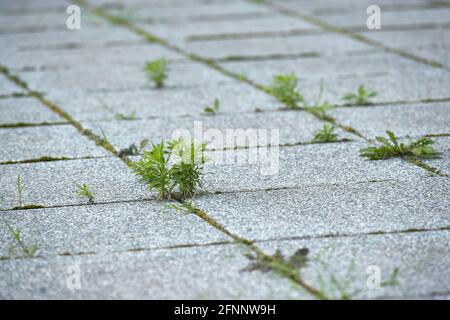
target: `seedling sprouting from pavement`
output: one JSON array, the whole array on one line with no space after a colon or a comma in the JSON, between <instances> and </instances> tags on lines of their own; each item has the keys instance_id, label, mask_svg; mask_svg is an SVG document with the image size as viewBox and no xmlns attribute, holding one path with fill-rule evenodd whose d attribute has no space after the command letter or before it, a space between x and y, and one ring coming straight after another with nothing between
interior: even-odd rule
<instances>
[{"instance_id":1,"label":"seedling sprouting from pavement","mask_svg":"<svg viewBox=\"0 0 450 320\"><path fill-rule=\"evenodd\" d=\"M206 105L204 108L204 112L208 114L214 115L219 111L220 107L220 103L219 99L215 98L213 104L211 105Z\"/></svg>"},{"instance_id":2,"label":"seedling sprouting from pavement","mask_svg":"<svg viewBox=\"0 0 450 320\"><path fill-rule=\"evenodd\" d=\"M24 257L28 258L32 258L36 256L38 252L39 248L39 246L35 244L35 245L27 246L21 236L21 231L17 228L13 228L9 223L5 221L8 231L17 245L16 247L12 247L11 246L10 251L14 252L18 249L22 253L18 255Z\"/></svg>"},{"instance_id":3,"label":"seedling sprouting from pavement","mask_svg":"<svg viewBox=\"0 0 450 320\"><path fill-rule=\"evenodd\" d=\"M367 105L371 104L370 98L376 97L378 93L374 91L366 90L364 86L360 85L358 88L357 93L350 93L346 94L342 99L348 104L351 105Z\"/></svg>"},{"instance_id":4,"label":"seedling sprouting from pavement","mask_svg":"<svg viewBox=\"0 0 450 320\"><path fill-rule=\"evenodd\" d=\"M19 204L18 208L22 208L22 194L24 186L23 185L21 180L21 176L19 175L18 174L17 182L18 196L18 200Z\"/></svg>"},{"instance_id":5,"label":"seedling sprouting from pavement","mask_svg":"<svg viewBox=\"0 0 450 320\"><path fill-rule=\"evenodd\" d=\"M126 114L116 112L108 105L102 100L98 98L97 99L97 100L101 105L104 108L108 111L114 114L115 119L118 120L136 120L137 116L136 115L136 111L134 110L128 115L124 115Z\"/></svg>"},{"instance_id":6,"label":"seedling sprouting from pavement","mask_svg":"<svg viewBox=\"0 0 450 320\"><path fill-rule=\"evenodd\" d=\"M336 128L327 124L324 124L321 130L315 134L315 135L312 141L314 142L321 143L330 142L334 142L338 140L338 134L335 132Z\"/></svg>"},{"instance_id":7,"label":"seedling sprouting from pavement","mask_svg":"<svg viewBox=\"0 0 450 320\"><path fill-rule=\"evenodd\" d=\"M153 82L157 88L161 88L164 86L164 82L167 78L168 76L168 72L167 61L163 58L155 60L151 61L145 63L145 65L144 70L148 79Z\"/></svg>"},{"instance_id":8,"label":"seedling sprouting from pavement","mask_svg":"<svg viewBox=\"0 0 450 320\"><path fill-rule=\"evenodd\" d=\"M431 159L438 158L439 154L431 145L435 143L433 140L427 137L423 137L415 141L411 140L408 144L401 142L399 144L398 138L390 131L386 131L388 138L382 137L376 137L376 140L381 143L381 146L364 148L360 150L360 156L369 158L371 160L382 160L395 157L402 157Z\"/></svg>"},{"instance_id":9,"label":"seedling sprouting from pavement","mask_svg":"<svg viewBox=\"0 0 450 320\"><path fill-rule=\"evenodd\" d=\"M87 184L83 184L75 183L75 185L77 189L77 193L78 197L82 198L84 197L88 199L89 204L94 204L94 196L93 194L90 190L88 185Z\"/></svg>"},{"instance_id":10,"label":"seedling sprouting from pavement","mask_svg":"<svg viewBox=\"0 0 450 320\"><path fill-rule=\"evenodd\" d=\"M323 97L324 89L324 84L321 80L319 94L316 99L314 105L305 107L306 110L313 113L320 118L326 118L326 112L335 109L335 106L331 104L327 101L321 102Z\"/></svg>"},{"instance_id":11,"label":"seedling sprouting from pavement","mask_svg":"<svg viewBox=\"0 0 450 320\"><path fill-rule=\"evenodd\" d=\"M169 199L173 198L182 199L195 196L196 189L202 185L203 171L203 166L206 161L204 154L205 145L195 145L193 141L189 143L181 139L168 142L163 141L156 145L153 144L151 150L144 152L144 156L140 161L133 163L132 167L135 174L139 175L144 182L147 183L149 191L158 190L158 198L162 198ZM171 159L172 165L168 164Z\"/></svg>"},{"instance_id":12,"label":"seedling sprouting from pavement","mask_svg":"<svg viewBox=\"0 0 450 320\"><path fill-rule=\"evenodd\" d=\"M299 108L304 101L304 98L298 90L297 88L298 84L298 79L294 72L289 74L284 74L278 75L273 78L272 83L269 89L271 93L281 102L288 108L294 110Z\"/></svg>"}]
</instances>

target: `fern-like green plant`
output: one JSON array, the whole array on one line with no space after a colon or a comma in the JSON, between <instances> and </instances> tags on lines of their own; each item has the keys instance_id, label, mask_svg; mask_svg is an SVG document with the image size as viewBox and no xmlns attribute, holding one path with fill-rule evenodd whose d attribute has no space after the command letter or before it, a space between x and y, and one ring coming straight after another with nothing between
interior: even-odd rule
<instances>
[{"instance_id":1,"label":"fern-like green plant","mask_svg":"<svg viewBox=\"0 0 450 320\"><path fill-rule=\"evenodd\" d=\"M371 160L382 160L394 157L406 157L432 159L439 158L439 153L431 146L434 144L433 140L427 137L423 137L417 140L413 141L412 140L408 143L399 142L394 133L390 131L386 131L388 138L378 136L376 139L381 145L376 147L368 147L360 150L360 156L369 158Z\"/></svg>"},{"instance_id":2,"label":"fern-like green plant","mask_svg":"<svg viewBox=\"0 0 450 320\"><path fill-rule=\"evenodd\" d=\"M360 85L356 93L349 93L345 95L342 99L343 100L348 104L353 105L366 105L371 104L370 98L376 97L378 93L374 91L366 90L364 86Z\"/></svg>"},{"instance_id":3,"label":"fern-like green plant","mask_svg":"<svg viewBox=\"0 0 450 320\"><path fill-rule=\"evenodd\" d=\"M272 83L269 89L270 93L273 95L288 108L294 110L300 108L304 101L304 98L297 88L298 84L298 79L294 72L289 74L283 74L274 76Z\"/></svg>"},{"instance_id":4,"label":"fern-like green plant","mask_svg":"<svg viewBox=\"0 0 450 320\"><path fill-rule=\"evenodd\" d=\"M164 82L168 77L168 71L167 62L164 58L160 58L162 59L159 59L147 62L146 63L144 67L144 71L148 79L153 82L157 88L161 88L164 86Z\"/></svg>"}]
</instances>

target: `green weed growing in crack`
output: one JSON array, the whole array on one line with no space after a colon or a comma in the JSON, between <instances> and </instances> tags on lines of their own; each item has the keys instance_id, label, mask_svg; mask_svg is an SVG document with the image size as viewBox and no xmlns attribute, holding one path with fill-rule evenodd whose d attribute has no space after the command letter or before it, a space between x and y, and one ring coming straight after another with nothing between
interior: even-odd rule
<instances>
[{"instance_id":1,"label":"green weed growing in crack","mask_svg":"<svg viewBox=\"0 0 450 320\"><path fill-rule=\"evenodd\" d=\"M78 197L83 198L83 197L88 199L89 204L94 204L94 196L89 187L87 184L83 184L75 183L76 188Z\"/></svg>"},{"instance_id":2,"label":"green weed growing in crack","mask_svg":"<svg viewBox=\"0 0 450 320\"><path fill-rule=\"evenodd\" d=\"M327 124L324 124L321 130L316 133L312 141L316 143L335 142L338 140L338 134L335 132L336 128Z\"/></svg>"},{"instance_id":3,"label":"green weed growing in crack","mask_svg":"<svg viewBox=\"0 0 450 320\"><path fill-rule=\"evenodd\" d=\"M220 102L218 98L215 98L213 104L211 105L206 105L204 108L204 112L211 115L214 115L219 111L220 107Z\"/></svg>"},{"instance_id":4,"label":"green weed growing in crack","mask_svg":"<svg viewBox=\"0 0 450 320\"><path fill-rule=\"evenodd\" d=\"M407 144L398 141L398 139L392 131L386 131L388 138L378 136L376 139L382 146L364 148L360 150L360 156L369 158L371 160L382 160L395 157L403 157L431 159L439 158L439 154L432 146L434 141L426 136L414 141L412 140Z\"/></svg>"},{"instance_id":5,"label":"green weed growing in crack","mask_svg":"<svg viewBox=\"0 0 450 320\"><path fill-rule=\"evenodd\" d=\"M167 79L168 75L168 71L167 62L164 58L160 58L162 59L159 59L147 62L146 63L144 67L144 71L148 79L153 82L157 88L162 88L164 85L164 81Z\"/></svg>"},{"instance_id":6,"label":"green weed growing in crack","mask_svg":"<svg viewBox=\"0 0 450 320\"><path fill-rule=\"evenodd\" d=\"M24 187L22 183L21 177L19 174L17 180L18 199L18 208L22 208L23 205L22 200L22 194Z\"/></svg>"},{"instance_id":7,"label":"green weed growing in crack","mask_svg":"<svg viewBox=\"0 0 450 320\"><path fill-rule=\"evenodd\" d=\"M16 246L9 247L10 255L28 258L32 258L36 256L39 250L39 246L35 244L33 245L27 245L22 238L21 233L21 231L17 228L13 228L8 222L4 221L9 233L15 242Z\"/></svg>"},{"instance_id":8,"label":"green weed growing in crack","mask_svg":"<svg viewBox=\"0 0 450 320\"><path fill-rule=\"evenodd\" d=\"M324 91L324 82L322 81L321 80L319 93L313 105L306 105L304 109L312 113L313 113L320 118L323 119L327 118L326 112L335 109L335 105L331 104L327 101L322 102L323 95Z\"/></svg>"},{"instance_id":9,"label":"green weed growing in crack","mask_svg":"<svg viewBox=\"0 0 450 320\"><path fill-rule=\"evenodd\" d=\"M270 93L272 94L281 102L288 108L294 110L299 109L304 102L304 98L297 88L298 84L298 79L294 72L289 74L283 74L274 76L272 83L269 89Z\"/></svg>"},{"instance_id":10,"label":"green weed growing in crack","mask_svg":"<svg viewBox=\"0 0 450 320\"><path fill-rule=\"evenodd\" d=\"M136 120L137 118L136 111L134 110L128 115L124 115L126 114L116 112L108 105L102 100L98 98L97 97L97 101L100 103L103 108L110 112L114 114L115 119L120 121L129 120Z\"/></svg>"},{"instance_id":11,"label":"green weed growing in crack","mask_svg":"<svg viewBox=\"0 0 450 320\"><path fill-rule=\"evenodd\" d=\"M376 97L378 93L374 91L366 90L364 86L360 85L356 93L349 93L345 95L342 99L343 100L348 104L351 105L367 105L371 104L370 98Z\"/></svg>"},{"instance_id":12,"label":"green weed growing in crack","mask_svg":"<svg viewBox=\"0 0 450 320\"><path fill-rule=\"evenodd\" d=\"M139 146L136 146L136 144L132 144L128 147L120 150L118 153L118 157L123 158L121 157L129 156L133 156L137 155L141 152L142 152L144 148L148 145L149 140L148 139L144 139L140 142Z\"/></svg>"},{"instance_id":13,"label":"green weed growing in crack","mask_svg":"<svg viewBox=\"0 0 450 320\"><path fill-rule=\"evenodd\" d=\"M175 209L177 212L189 214L190 213L195 213L197 209L193 203L192 201L187 201L180 204L167 204L166 207L170 209Z\"/></svg>"},{"instance_id":14,"label":"green weed growing in crack","mask_svg":"<svg viewBox=\"0 0 450 320\"><path fill-rule=\"evenodd\" d=\"M158 190L158 198L162 198L169 199L173 198L182 199L193 197L198 187L201 187L203 175L203 166L206 161L204 155L205 145L197 145L193 142L187 142L180 139L167 142L163 141L156 145L153 144L151 150L144 152L143 158L139 161L132 164L132 168L135 174L139 175L142 181L147 183L149 191Z\"/></svg>"}]
</instances>

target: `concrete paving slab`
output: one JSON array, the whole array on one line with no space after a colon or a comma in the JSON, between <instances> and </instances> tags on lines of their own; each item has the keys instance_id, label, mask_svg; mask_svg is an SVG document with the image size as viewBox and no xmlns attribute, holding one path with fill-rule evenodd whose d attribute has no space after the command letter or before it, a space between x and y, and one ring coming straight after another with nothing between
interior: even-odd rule
<instances>
[{"instance_id":1,"label":"concrete paving slab","mask_svg":"<svg viewBox=\"0 0 450 320\"><path fill-rule=\"evenodd\" d=\"M300 188L313 185L322 185L355 183L384 180L405 180L429 176L428 172L399 159L394 159L387 161L369 161L359 156L359 150L368 144L356 143L317 144L276 149L260 149L257 155L257 148L245 151L212 152L207 154L211 164L206 164L205 170L204 191L209 192L233 192L290 188ZM431 166L436 161L431 161Z\"/></svg>"},{"instance_id":2,"label":"concrete paving slab","mask_svg":"<svg viewBox=\"0 0 450 320\"><path fill-rule=\"evenodd\" d=\"M1 177L0 178L1 184L0 188L2 197L0 209L9 209L18 206L17 178L20 174L23 187L22 200L24 205L62 206L84 204L88 203L88 199L78 197L75 183L82 184L87 184L94 195L94 203L128 201L152 198L155 194L150 194L146 188L123 162L116 158L103 158L101 159L84 159L67 161L39 162L23 164L5 165L0 166Z\"/></svg>"},{"instance_id":3,"label":"concrete paving slab","mask_svg":"<svg viewBox=\"0 0 450 320\"><path fill-rule=\"evenodd\" d=\"M110 65L94 65L89 67L63 70L56 72L45 71L41 72L22 72L18 75L33 89L38 89L50 93L63 93L68 91L75 92L115 92L119 90L131 90L148 88L149 90L154 89L154 84L148 81L143 70L145 64L133 66L116 66L112 68ZM223 75L218 72L198 63L191 63L187 64L169 64L168 79L164 82L167 88L176 88L189 86L202 85L209 83L232 82L230 78Z\"/></svg>"},{"instance_id":4,"label":"concrete paving slab","mask_svg":"<svg viewBox=\"0 0 450 320\"><path fill-rule=\"evenodd\" d=\"M0 125L24 123L41 123L45 122L47 123L64 122L65 120L54 113L33 98L23 98L12 98L0 99Z\"/></svg>"},{"instance_id":5,"label":"concrete paving slab","mask_svg":"<svg viewBox=\"0 0 450 320\"><path fill-rule=\"evenodd\" d=\"M107 253L146 250L165 247L202 245L215 242L230 241L231 239L194 215L183 215L166 208L166 203L155 201L144 201L146 202L123 203L29 210L1 212L4 220L0 223L0 233L4 241L0 249L1 256L11 256L7 249L15 245L6 227L5 221L15 228L19 228L28 243L36 243L40 245L39 256L47 258L62 254L99 253Z\"/></svg>"},{"instance_id":6,"label":"concrete paving slab","mask_svg":"<svg viewBox=\"0 0 450 320\"><path fill-rule=\"evenodd\" d=\"M431 138L436 142L433 146L441 155L439 156L442 158L438 159L428 160L424 160L424 162L436 168L437 168L443 172L448 174L450 177L450 137L446 136L448 137L435 137Z\"/></svg>"},{"instance_id":7,"label":"concrete paving slab","mask_svg":"<svg viewBox=\"0 0 450 320\"><path fill-rule=\"evenodd\" d=\"M116 119L117 114L132 115L134 111L137 119L176 117L190 115L194 117L204 115L204 107L213 103L216 97L220 102L219 114L225 114L239 112L252 112L256 109L273 110L281 107L280 103L265 93L244 84L228 83L215 83L183 88L167 88L160 90L148 88L115 92L93 93L89 94L83 93L69 93L51 94L52 101L68 112L77 119L90 121L103 120L107 119L111 120Z\"/></svg>"},{"instance_id":8,"label":"concrete paving slab","mask_svg":"<svg viewBox=\"0 0 450 320\"><path fill-rule=\"evenodd\" d=\"M351 126L358 130L367 137L373 138L376 136L384 136L386 130L390 130L400 137L408 136L416 137L428 134L439 133L449 133L449 128L450 118L449 114L450 106L450 102L440 102L436 103L403 105L374 106L353 108L349 107L338 108L331 112L332 116L340 123Z\"/></svg>"},{"instance_id":9,"label":"concrete paving slab","mask_svg":"<svg viewBox=\"0 0 450 320\"><path fill-rule=\"evenodd\" d=\"M8 95L16 93L24 93L24 90L8 79L2 75L0 73L0 95Z\"/></svg>"},{"instance_id":10,"label":"concrete paving slab","mask_svg":"<svg viewBox=\"0 0 450 320\"><path fill-rule=\"evenodd\" d=\"M71 158L91 156L103 156L108 155L108 153L83 136L74 128L68 125L61 125L59 126L24 127L14 128L4 128L0 129L0 139L2 142L2 150L0 154L0 162L28 160L39 158L44 156L53 157L67 157Z\"/></svg>"},{"instance_id":11,"label":"concrete paving slab","mask_svg":"<svg viewBox=\"0 0 450 320\"><path fill-rule=\"evenodd\" d=\"M434 177L425 179L415 179L400 181L371 182L350 184L322 185L292 190L234 193L201 197L196 200L196 205L222 224L229 230L249 239L256 240L279 239L326 236L331 235L402 231L410 229L437 228L449 227L448 207L449 179Z\"/></svg>"}]
</instances>

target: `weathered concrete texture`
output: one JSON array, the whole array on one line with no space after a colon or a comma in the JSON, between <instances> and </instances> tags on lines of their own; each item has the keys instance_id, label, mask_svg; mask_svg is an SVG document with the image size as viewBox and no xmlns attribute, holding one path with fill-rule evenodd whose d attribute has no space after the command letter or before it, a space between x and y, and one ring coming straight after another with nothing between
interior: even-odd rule
<instances>
[{"instance_id":1,"label":"weathered concrete texture","mask_svg":"<svg viewBox=\"0 0 450 320\"><path fill-rule=\"evenodd\" d=\"M52 157L67 157L71 158L91 156L102 156L107 155L107 152L95 145L95 143L83 136L75 129L71 126L67 125L60 125L56 126L26 127L0 129L0 139L2 142L2 149L0 153L0 162L27 160L38 158L45 156Z\"/></svg>"},{"instance_id":2,"label":"weathered concrete texture","mask_svg":"<svg viewBox=\"0 0 450 320\"><path fill-rule=\"evenodd\" d=\"M248 238L261 240L300 237L311 237L341 234L356 234L360 233L397 231L411 229L450 227L448 212L449 203L447 199L449 180L446 178L409 179L401 182L395 181L357 183L355 184L323 185L293 190L270 191L243 193L234 193L202 197L196 200L196 204L231 231Z\"/></svg>"},{"instance_id":3,"label":"weathered concrete texture","mask_svg":"<svg viewBox=\"0 0 450 320\"><path fill-rule=\"evenodd\" d=\"M370 47L362 43L346 38L337 38L330 34L317 34L313 35L308 35L285 37L276 38L276 37L261 38L235 39L208 41L195 41L186 43L185 48L190 51L212 58L223 58L237 56L264 56L279 54L299 54L340 56L355 51L368 50Z\"/></svg>"},{"instance_id":4,"label":"weathered concrete texture","mask_svg":"<svg viewBox=\"0 0 450 320\"><path fill-rule=\"evenodd\" d=\"M342 294L333 283L332 276L344 287L343 293L347 293L351 298L406 299L439 299L448 297L450 290L450 279L448 273L450 266L448 251L450 240L450 230L445 231L350 237L322 239L313 239L294 241L266 242L259 245L272 254L277 248L281 249L286 256L293 254L298 248L309 247L312 260L302 272L303 278L317 288L321 288L324 293L333 298L339 298ZM383 284L380 289L369 289L366 283L374 277L376 267L380 268L380 274ZM399 273L397 277L397 284L389 286L387 284L395 268L399 268ZM324 280L325 285L321 286L320 278Z\"/></svg>"},{"instance_id":5,"label":"weathered concrete texture","mask_svg":"<svg viewBox=\"0 0 450 320\"><path fill-rule=\"evenodd\" d=\"M287 280L271 273L251 272L242 271L248 264L248 259L243 256L246 250L239 246L229 245L198 248L188 248L172 250L162 250L91 256L61 257L49 260L39 259L2 261L0 269L0 296L5 299L34 298L60 299L64 298L81 299L238 299L307 299L311 298L303 290L297 289ZM71 290L67 287L68 271L75 268L81 272L81 290Z\"/></svg>"},{"instance_id":6,"label":"weathered concrete texture","mask_svg":"<svg viewBox=\"0 0 450 320\"><path fill-rule=\"evenodd\" d=\"M83 91L88 92L116 92L121 90L150 89L154 88L154 84L147 79L143 69L145 65L123 66L96 65L88 69L81 68L71 69L67 69L60 72L45 71L41 72L23 72L19 73L20 77L24 79L32 89L39 89L48 93L63 93L68 91L75 92ZM209 83L232 82L230 78L226 77L218 72L198 63L189 63L185 64L168 64L169 76L164 85L169 89L201 85Z\"/></svg>"},{"instance_id":7,"label":"weathered concrete texture","mask_svg":"<svg viewBox=\"0 0 450 320\"><path fill-rule=\"evenodd\" d=\"M137 119L143 119L156 117L160 118L175 117L188 115L195 116L204 115L204 106L213 104L215 98L220 100L220 109L219 114L238 112L252 112L257 108L266 110L280 108L281 104L269 95L247 85L227 82L200 85L191 87L158 89L148 88L115 92L93 93L89 94L81 93L68 93L52 94L52 100L77 119L90 121L101 120L114 120L118 114L129 116L134 112ZM101 102L105 103L108 108L104 107Z\"/></svg>"},{"instance_id":8,"label":"weathered concrete texture","mask_svg":"<svg viewBox=\"0 0 450 320\"><path fill-rule=\"evenodd\" d=\"M242 147L249 146L247 139L241 139L256 134L257 145L263 146L277 142L271 138L275 139L276 130L279 132L279 143L284 144L310 141L318 130L322 129L324 123L313 116L303 111L274 111L276 112L252 113L237 113L212 116L202 115L191 117L182 117L162 118L147 120L125 121L93 122L82 123L86 126L101 135L100 127L114 146L121 149L129 147L133 143L138 143L144 139L148 139L153 143L158 143L162 140L169 140L176 137L175 133L181 134L186 130L194 137L195 125L199 133L203 129L203 142L211 142L208 148L229 147L237 146ZM355 136L341 132L342 138ZM220 134L218 138L214 145L214 139ZM257 129L262 129L259 134ZM223 144L219 143L222 138ZM242 132L248 129L251 131Z\"/></svg>"},{"instance_id":9,"label":"weathered concrete texture","mask_svg":"<svg viewBox=\"0 0 450 320\"><path fill-rule=\"evenodd\" d=\"M386 161L369 161L359 156L359 150L368 145L364 143L340 143L336 144L315 144L303 146L289 147L278 149L259 149L259 155L257 149L221 152L212 152L206 155L211 160L204 170L209 173L205 175L204 188L207 192L232 192L284 188L299 188L307 186L365 182L376 180L406 180L429 175L426 171L399 159L394 159Z\"/></svg>"},{"instance_id":10,"label":"weathered concrete texture","mask_svg":"<svg viewBox=\"0 0 450 320\"><path fill-rule=\"evenodd\" d=\"M442 133L448 133L450 120L450 102L444 102L440 103L415 104L401 105L376 106L362 107L348 107L338 108L331 112L332 116L340 123L351 126L358 130L367 137L384 136L386 130L391 130L398 136L403 137L408 135L412 137L416 137L427 134Z\"/></svg>"},{"instance_id":11,"label":"weathered concrete texture","mask_svg":"<svg viewBox=\"0 0 450 320\"><path fill-rule=\"evenodd\" d=\"M66 161L43 162L0 166L1 178L0 193L3 197L0 208L9 209L18 206L17 176L20 174L24 189L22 193L22 200L24 205L37 204L47 206L58 206L84 204L88 202L86 198L78 198L75 183L87 184L94 195L95 203L110 202L115 202L146 199L156 196L147 191L145 186L131 172L123 162L116 158L104 158L102 159L85 159Z\"/></svg>"},{"instance_id":12,"label":"weathered concrete texture","mask_svg":"<svg viewBox=\"0 0 450 320\"><path fill-rule=\"evenodd\" d=\"M4 241L0 249L0 255L9 256L8 247L13 246L14 242L10 236L6 227L4 221L21 230L27 243L36 243L40 245L39 257L54 256L58 254L67 254L136 251L173 246L205 244L215 242L232 240L231 239L194 215L183 215L173 210L166 208L167 203L146 201L141 202L82 206L2 212L3 221L1 222L0 235ZM178 230L175 235L173 230Z\"/></svg>"},{"instance_id":13,"label":"weathered concrete texture","mask_svg":"<svg viewBox=\"0 0 450 320\"><path fill-rule=\"evenodd\" d=\"M12 98L0 99L0 125L27 123L41 123L45 122L47 123L64 122L65 120L49 110L49 109L33 98L27 98L24 97L20 98Z\"/></svg>"}]
</instances>

